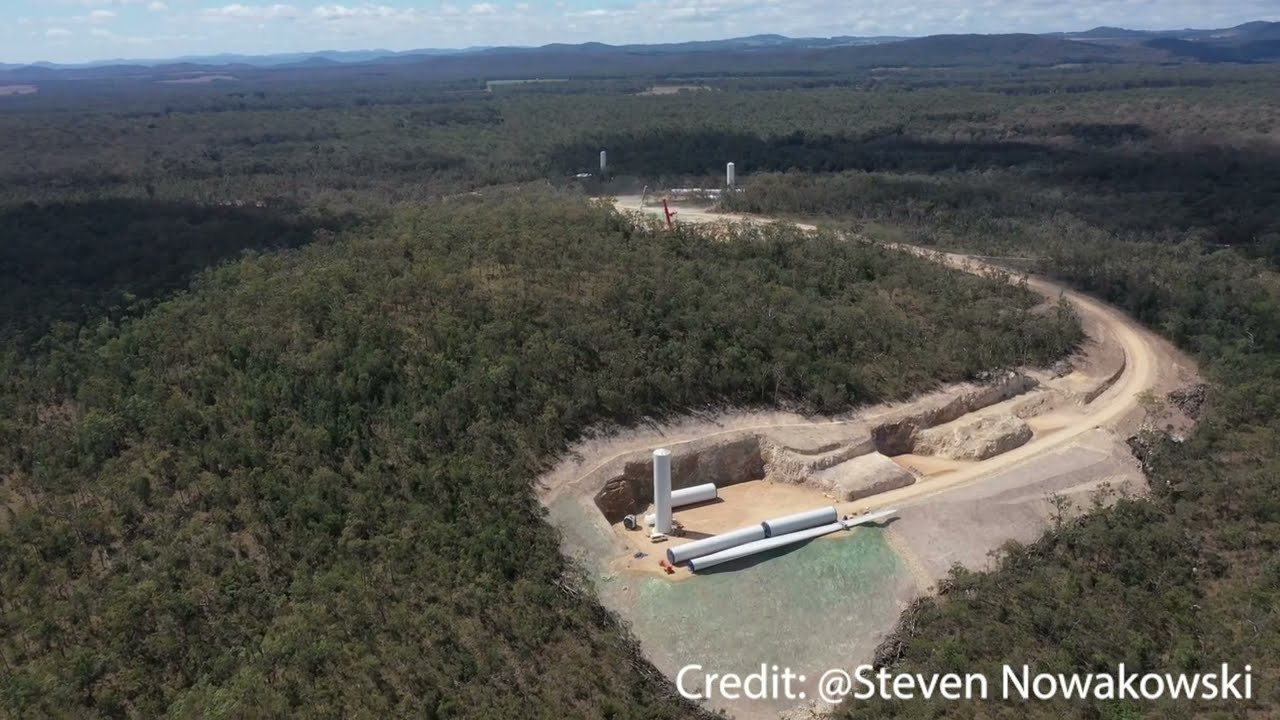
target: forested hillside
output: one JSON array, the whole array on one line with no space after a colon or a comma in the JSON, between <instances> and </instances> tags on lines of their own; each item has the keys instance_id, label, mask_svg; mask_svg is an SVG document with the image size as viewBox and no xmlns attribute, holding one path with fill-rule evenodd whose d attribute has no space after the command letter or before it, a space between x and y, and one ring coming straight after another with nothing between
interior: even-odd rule
<instances>
[{"instance_id":1,"label":"forested hillside","mask_svg":"<svg viewBox=\"0 0 1280 720\"><path fill-rule=\"evenodd\" d=\"M1 703L15 716L187 716L386 715L659 718L689 714L567 566L532 494L531 480L573 438L600 423L624 423L720 405L763 405L834 411L1006 366L1055 359L1079 339L1072 313L1041 316L1026 290L968 276L888 251L775 228L717 241L688 230L674 235L635 228L612 210L544 192L500 202L473 199L397 212L386 219L302 249L255 254L198 276L191 290L120 321L103 316L79 332L46 339L28 362L9 358L0 431L5 517L0 534Z\"/></svg>"}]
</instances>

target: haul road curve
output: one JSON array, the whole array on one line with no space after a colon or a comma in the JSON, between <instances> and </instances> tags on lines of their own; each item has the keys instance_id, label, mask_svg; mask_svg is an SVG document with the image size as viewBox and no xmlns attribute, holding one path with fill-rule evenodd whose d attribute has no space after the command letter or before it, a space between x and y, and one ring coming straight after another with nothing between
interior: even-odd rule
<instances>
[{"instance_id":1,"label":"haul road curve","mask_svg":"<svg viewBox=\"0 0 1280 720\"><path fill-rule=\"evenodd\" d=\"M1102 431L1119 441L1135 430L1145 414L1142 399L1152 394L1160 395L1197 379L1194 363L1173 346L1114 307L1045 278L1028 277L1027 286L1051 302L1063 296L1074 305L1091 340L1123 354L1123 368L1112 385L1051 432L1039 433L1023 446L982 461L967 463L935 478L859 501L859 508L911 507L929 498L950 495L972 485L1007 478L1012 470L1025 468L1038 458L1046 458L1083 443L1097 448L1098 442L1090 436ZM677 222L698 223L737 222L771 223L775 219L715 212L681 205L677 210ZM961 254L943 254L903 245L901 249L974 273L991 267L977 258ZM641 207L640 196L622 196L613 201L618 210L661 216L662 206ZM1113 442L1109 452L1120 455L1120 460L1133 463L1124 442ZM1001 484L1002 492L1024 483L1015 479ZM795 223L800 229L815 230L815 226ZM691 436L671 439L687 441L699 439ZM1183 427L1189 425L1187 418L1179 418ZM708 428L707 436L721 431Z\"/></svg>"}]
</instances>

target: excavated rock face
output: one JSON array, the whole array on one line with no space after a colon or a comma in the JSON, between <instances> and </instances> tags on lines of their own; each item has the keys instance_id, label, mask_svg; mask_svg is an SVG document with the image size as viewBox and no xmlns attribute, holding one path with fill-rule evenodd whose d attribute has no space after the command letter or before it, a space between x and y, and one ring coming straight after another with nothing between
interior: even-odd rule
<instances>
[{"instance_id":1,"label":"excavated rock face","mask_svg":"<svg viewBox=\"0 0 1280 720\"><path fill-rule=\"evenodd\" d=\"M672 457L672 489L676 490L707 483L713 483L720 487L763 478L765 467L759 437L748 437L732 442L682 451L677 449ZM595 502L608 521L617 523L626 515L640 512L653 501L653 466L650 460L625 463L623 474L607 481L595 497Z\"/></svg>"},{"instance_id":2,"label":"excavated rock face","mask_svg":"<svg viewBox=\"0 0 1280 720\"><path fill-rule=\"evenodd\" d=\"M916 453L960 460L982 460L1001 454L1024 444L1032 438L1032 430L1023 420L1010 416L987 416L968 423L958 423L924 431L918 437L915 448Z\"/></svg>"},{"instance_id":3,"label":"excavated rock face","mask_svg":"<svg viewBox=\"0 0 1280 720\"><path fill-rule=\"evenodd\" d=\"M1204 383L1197 383L1168 393L1167 399L1176 406L1188 417L1193 420L1198 420L1201 414L1208 395L1208 385Z\"/></svg>"},{"instance_id":4,"label":"excavated rock face","mask_svg":"<svg viewBox=\"0 0 1280 720\"><path fill-rule=\"evenodd\" d=\"M874 444L878 451L889 456L901 455L911 453L916 442L916 437L920 428L915 420L905 420L899 422L889 423L875 427L872 432Z\"/></svg>"},{"instance_id":5,"label":"excavated rock face","mask_svg":"<svg viewBox=\"0 0 1280 720\"><path fill-rule=\"evenodd\" d=\"M641 504L637 496L636 485L633 480L624 476L610 479L597 494L595 498L595 503L609 522L619 522L625 515L637 512L646 505Z\"/></svg>"},{"instance_id":6,"label":"excavated rock face","mask_svg":"<svg viewBox=\"0 0 1280 720\"><path fill-rule=\"evenodd\" d=\"M719 444L673 447L672 490L710 482L720 487L764 478L767 464L772 478L781 482L809 483L844 500L858 499L911 484L916 477L885 457L915 452L967 459L984 459L1022 444L1032 437L1029 427L1014 418L990 426L977 422L952 439L941 427L973 412L1025 393L1039 385L1034 378L1011 371L928 399L897 416L895 420L855 433L846 432L837 440L823 439L806 443L804 438L750 436ZM647 458L625 463L621 474L607 480L595 496L596 504L609 522L619 522L625 515L640 513L652 502L652 460ZM927 436L931 450L921 450L920 445Z\"/></svg>"},{"instance_id":7,"label":"excavated rock face","mask_svg":"<svg viewBox=\"0 0 1280 720\"><path fill-rule=\"evenodd\" d=\"M983 385L968 390L951 398L939 401L934 405L903 419L875 427L872 432L876 450L886 455L893 456L919 451L916 447L918 440L927 429L951 422L967 414L1004 401L1032 390L1040 384L1035 378L1010 371Z\"/></svg>"}]
</instances>

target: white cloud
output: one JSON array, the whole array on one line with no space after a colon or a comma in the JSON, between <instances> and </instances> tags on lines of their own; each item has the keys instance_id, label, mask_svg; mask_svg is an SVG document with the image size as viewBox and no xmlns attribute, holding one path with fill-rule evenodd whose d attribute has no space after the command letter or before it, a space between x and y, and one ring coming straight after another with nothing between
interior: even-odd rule
<instances>
[{"instance_id":1,"label":"white cloud","mask_svg":"<svg viewBox=\"0 0 1280 720\"><path fill-rule=\"evenodd\" d=\"M472 14L479 15L489 15L496 14L498 10L497 6L491 3L485 2L471 5L468 11Z\"/></svg>"},{"instance_id":2,"label":"white cloud","mask_svg":"<svg viewBox=\"0 0 1280 720\"><path fill-rule=\"evenodd\" d=\"M294 5L280 4L253 6L238 4L232 4L216 8L207 8L201 11L201 16L206 19L216 20L221 19L289 19L298 17L301 13Z\"/></svg>"},{"instance_id":3,"label":"white cloud","mask_svg":"<svg viewBox=\"0 0 1280 720\"><path fill-rule=\"evenodd\" d=\"M168 5L160 0L154 0L148 4L147 9L152 12L163 12L168 10Z\"/></svg>"},{"instance_id":4,"label":"white cloud","mask_svg":"<svg viewBox=\"0 0 1280 720\"><path fill-rule=\"evenodd\" d=\"M369 37L374 38L393 33L404 32L406 27L428 20L443 22L443 17L447 11L442 9L439 14L430 14L413 7L403 9L384 5L371 4L351 5L328 4L315 7L311 10L310 18L321 23L320 27L329 27L338 31L349 37ZM371 40L372 44L377 44L378 40Z\"/></svg>"},{"instance_id":5,"label":"white cloud","mask_svg":"<svg viewBox=\"0 0 1280 720\"><path fill-rule=\"evenodd\" d=\"M116 17L116 13L110 10L96 9L89 13L88 18L90 21L97 22L101 22L108 21Z\"/></svg>"},{"instance_id":6,"label":"white cloud","mask_svg":"<svg viewBox=\"0 0 1280 720\"><path fill-rule=\"evenodd\" d=\"M581 19L592 19L613 18L634 16L637 12L635 9L612 9L597 8L568 14L571 17Z\"/></svg>"},{"instance_id":7,"label":"white cloud","mask_svg":"<svg viewBox=\"0 0 1280 720\"><path fill-rule=\"evenodd\" d=\"M45 31L44 36L50 39L64 39L69 37L73 34L71 31L64 28L50 28Z\"/></svg>"},{"instance_id":8,"label":"white cloud","mask_svg":"<svg viewBox=\"0 0 1280 720\"><path fill-rule=\"evenodd\" d=\"M340 20L352 18L403 18L415 13L413 9L403 11L384 5L372 5L367 4L358 6L326 5L315 7L312 11L313 16L323 20Z\"/></svg>"}]
</instances>

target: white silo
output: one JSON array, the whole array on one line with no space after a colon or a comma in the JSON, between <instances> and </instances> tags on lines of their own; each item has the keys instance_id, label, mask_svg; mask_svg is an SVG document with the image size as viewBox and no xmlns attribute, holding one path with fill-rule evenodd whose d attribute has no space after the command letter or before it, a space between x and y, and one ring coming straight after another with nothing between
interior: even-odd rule
<instances>
[{"instance_id":1,"label":"white silo","mask_svg":"<svg viewBox=\"0 0 1280 720\"><path fill-rule=\"evenodd\" d=\"M599 156L600 175L603 177L607 174L607 154L605 150L601 150Z\"/></svg>"},{"instance_id":2,"label":"white silo","mask_svg":"<svg viewBox=\"0 0 1280 720\"><path fill-rule=\"evenodd\" d=\"M729 162L726 166L726 186L731 189L735 187L736 178L735 163Z\"/></svg>"},{"instance_id":3,"label":"white silo","mask_svg":"<svg viewBox=\"0 0 1280 720\"><path fill-rule=\"evenodd\" d=\"M668 535L672 529L671 487L671 450L664 448L653 451L654 483L654 499L656 519L653 531L654 535Z\"/></svg>"}]
</instances>

